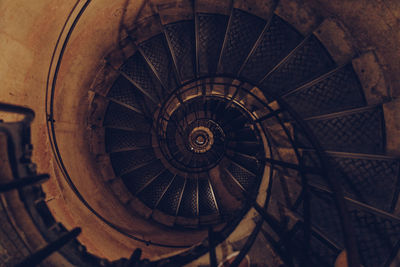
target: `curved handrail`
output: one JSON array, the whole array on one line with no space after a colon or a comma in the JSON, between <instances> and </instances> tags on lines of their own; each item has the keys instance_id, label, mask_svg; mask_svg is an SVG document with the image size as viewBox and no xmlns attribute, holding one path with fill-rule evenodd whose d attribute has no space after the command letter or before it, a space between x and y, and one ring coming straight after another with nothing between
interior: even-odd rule
<instances>
[{"instance_id":1,"label":"curved handrail","mask_svg":"<svg viewBox=\"0 0 400 267\"><path fill-rule=\"evenodd\" d=\"M173 248L187 248L190 246L178 246L165 244L161 244L149 240L145 240L134 235L125 232L123 229L109 221L94 209L85 199L73 183L63 162L57 142L55 129L54 112L54 97L57 79L63 56L68 44L70 38L75 27L78 23L81 17L91 2L91 0L87 0L79 10L77 15L73 19L71 15L75 10L79 1L75 4L62 29L56 44L50 64L46 89L46 112L47 128L51 146L57 163L64 177L74 193L83 204L87 208L97 217L106 224L117 231L126 236L140 242L150 245ZM74 21L68 30L65 38L62 43L61 49L57 59L55 55L59 45L61 44L61 37L67 29L66 26L70 20ZM50 78L54 61L56 65L52 79Z\"/></svg>"},{"instance_id":2,"label":"curved handrail","mask_svg":"<svg viewBox=\"0 0 400 267\"><path fill-rule=\"evenodd\" d=\"M88 209L108 225L123 234L127 234L117 226L108 221L92 208L79 192L69 176L61 156L57 143L54 125L54 95L58 73L64 53L71 35L80 18L92 0L87 0L80 10L75 18L72 18L71 13L68 17L64 26L61 32L54 51L50 66L46 91L46 110L48 134L56 161L68 183L81 201ZM323 175L328 181L331 186L339 213L342 219L341 221L344 234L345 244L349 254L348 260L350 266L358 266L358 255L356 243L348 214L344 200L343 193L338 182L332 178L330 171L329 164L326 159L327 158L324 151L305 121L281 99L277 98L279 105L293 117L298 125L306 135L305 135L308 140L315 149L317 155L321 162ZM293 147L301 169L306 167L295 143L292 139L287 128L277 114L275 116L282 127L290 142ZM73 21L64 40L57 60L55 55L61 43L61 37L66 30L66 26L71 19ZM185 248L188 246L173 246L154 243L150 241L143 240L132 235L127 235L136 240L157 246L161 246L181 248ZM307 189L308 185L307 178L304 171L300 171L306 196L307 197L308 191ZM53 63L57 61L53 77L50 84L50 80ZM28 118L33 119L34 115L25 110ZM305 210L305 219L310 218L307 215L310 211ZM275 112L268 106L265 102L265 106L271 112ZM77 8L78 0L73 9ZM305 222L309 227L312 224ZM254 94L253 97L258 98Z\"/></svg>"}]
</instances>

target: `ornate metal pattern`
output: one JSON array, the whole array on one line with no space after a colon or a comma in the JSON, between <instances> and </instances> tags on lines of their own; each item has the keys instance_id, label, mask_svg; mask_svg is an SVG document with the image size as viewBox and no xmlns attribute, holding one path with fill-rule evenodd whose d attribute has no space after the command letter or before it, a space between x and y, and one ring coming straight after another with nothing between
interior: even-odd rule
<instances>
[{"instance_id":1,"label":"ornate metal pattern","mask_svg":"<svg viewBox=\"0 0 400 267\"><path fill-rule=\"evenodd\" d=\"M119 176L134 168L135 167L151 161L151 160L155 159L155 155L152 149L139 149L141 150L126 151L114 153L110 154L110 159L116 175Z\"/></svg>"},{"instance_id":2,"label":"ornate metal pattern","mask_svg":"<svg viewBox=\"0 0 400 267\"><path fill-rule=\"evenodd\" d=\"M174 65L171 59L170 53L166 42L164 34L159 34L143 42L139 45L147 59L150 61L160 78L166 88L171 91L177 87L176 78L174 72Z\"/></svg>"},{"instance_id":3,"label":"ornate metal pattern","mask_svg":"<svg viewBox=\"0 0 400 267\"><path fill-rule=\"evenodd\" d=\"M282 98L299 114L305 118L311 116L326 114L363 106L365 103L364 97L362 93L362 88L357 76L351 65L347 65L323 80L318 82Z\"/></svg>"},{"instance_id":4,"label":"ornate metal pattern","mask_svg":"<svg viewBox=\"0 0 400 267\"><path fill-rule=\"evenodd\" d=\"M250 57L246 65L241 74L240 75L254 83L258 83L267 73L270 70L301 41L302 37L294 28L290 26L278 16L274 15L267 30L263 34L258 45Z\"/></svg>"},{"instance_id":5,"label":"ornate metal pattern","mask_svg":"<svg viewBox=\"0 0 400 267\"><path fill-rule=\"evenodd\" d=\"M204 14L200 13L197 14L198 22L198 28L197 32L198 36L198 63L199 73L204 75L216 73L217 66L220 53L223 44L228 18L227 16L215 14Z\"/></svg>"},{"instance_id":6,"label":"ornate metal pattern","mask_svg":"<svg viewBox=\"0 0 400 267\"><path fill-rule=\"evenodd\" d=\"M257 160L243 155L242 154L234 153L230 158L241 166L245 168L249 171L255 174L257 174L257 173L259 169L259 165Z\"/></svg>"},{"instance_id":7,"label":"ornate metal pattern","mask_svg":"<svg viewBox=\"0 0 400 267\"><path fill-rule=\"evenodd\" d=\"M275 20L260 41L260 46L255 49L253 57L247 58L248 53L264 27L265 21L253 15L234 9L226 35L224 49L220 51L225 24L216 22L208 23L206 32L202 22L203 18L227 18L219 15L196 14L197 30L196 55L204 75L213 76L220 52L220 71L231 76L235 75L245 59L249 59L248 68L259 68L256 73L244 68L244 76L255 79L270 71L262 82L263 90L273 97L292 93L293 97L302 97L295 107L311 116L357 107L363 102L361 96L355 94L356 80L353 74L336 72L323 81L314 79L335 65L323 47L314 36L310 37L277 65L273 67L289 42L282 41L283 29L275 26ZM111 157L114 165L126 173L121 175L131 193L142 197L143 202L153 208L165 191L160 203L160 210L166 210L171 216L181 215L201 219L199 212L207 209L211 210L209 192L203 180L198 180L201 175L207 173L208 169L197 173L186 172L187 178L177 176L170 185L165 166L174 170L171 164L162 165L167 162L149 158L152 152L145 156L136 150L127 152L112 153ZM191 48L193 61L193 44L189 48L181 35L178 39L171 38L171 44L165 41L165 36L161 34L139 45L140 50L121 67L121 75L131 82L138 97L121 90L128 90L128 86L118 84L110 91L109 98L125 106L139 104L146 107L139 95L148 101L153 101L162 112L165 93L163 89L175 89L171 58L168 49L176 46L176 54L183 58L190 53L185 50ZM373 153L384 153L384 141L382 107L345 112L309 119L309 125L325 148L346 151ZM344 183L348 196L360 199L364 198L366 203L387 209L396 197L394 191L384 197L381 188L397 186L398 163L393 160L379 160L370 155L362 159L347 158L337 159L334 166L348 174L348 183ZM383 264L399 245L399 219L378 209L348 201L355 206L350 209L352 219L365 266L375 266ZM339 210L345 214L343 205L338 201L336 210L331 194L322 187L318 189L311 188L311 220L314 227L321 231L321 236L313 235L310 250L317 256L316 261L326 257L330 265L335 257L326 251L320 251L324 242L322 234L342 246L344 242L341 233ZM136 131L107 130L106 138L112 135L120 140L114 144L106 140L113 149L128 149L132 146L144 143L138 139L145 138L135 136L137 130L150 132L151 127L144 117L129 109L121 107L114 102L109 105L104 121L106 128L128 128ZM215 234L210 230L208 241L217 242L203 242L184 252L160 261L171 265L180 265L175 263L186 263L210 249L210 263L215 263L216 259L213 246L224 240L234 229L248 210L244 208L236 211L242 214L227 222L222 230ZM244 187L252 187L260 178L246 170L255 169L245 158L234 156L236 161L232 161L227 157L221 157L221 174L225 171L232 175L235 180ZM200 86L191 92L190 84L186 85L175 92L186 97L172 103L176 107L188 99L212 97L227 100L228 90L221 94L221 86L228 88L226 77L215 77L204 92ZM221 124L230 125L226 130L231 130L236 127L247 127L241 118L232 113L225 113L224 106L212 108L204 107L203 114L214 113L209 119L217 118ZM324 152L310 137L310 144L306 143L296 124L306 124L295 114L283 111L288 123L277 125L283 128L292 121L295 126L296 143L290 147L297 151L297 144L316 150L323 156ZM261 143L242 141L239 136L225 135L235 139L229 143L232 149L252 155L263 149ZM277 233L286 232L270 216L257 202L251 202L254 208L269 225L271 229ZM303 166L269 158L264 160L281 167L290 168L289 174L297 170L301 178L305 179ZM61 160L55 136L56 130L51 96L51 107L48 116L49 129L54 138L51 140L57 159ZM183 110L182 125L199 121L193 112L199 109L200 105L191 105L188 114ZM178 157L183 157L185 162L193 163L192 151L181 145ZM232 104L244 109L247 116L255 108L266 107L263 105L249 107L245 101L238 105L238 98ZM197 135L193 139L200 147L210 135ZM155 123L157 134L166 129L156 125L172 117L162 118L158 117ZM160 144L172 140L159 135ZM178 63L178 73L182 74L184 62ZM348 245L349 254L356 255L357 251ZM165 112L154 113L164 115L173 113L173 108ZM279 196L286 198L283 185ZM70 183L67 170L62 166L63 172ZM199 194L206 192L207 198L199 199ZM171 131L175 136L179 135L175 126ZM270 203L284 202L276 197ZM296 206L297 213L292 215L301 215L302 209L297 209L297 201ZM210 81L205 79L194 82L199 84ZM116 226L99 216L104 221L119 230ZM251 247L253 241L249 238L247 248ZM195 152L203 153L204 149L196 148ZM288 215L286 208L285 212L279 213L282 217ZM373 185L377 185L377 192L372 192ZM258 128L254 128L255 135L259 136ZM182 50L177 49L178 43L183 45ZM162 151L156 155L166 158ZM35 199L23 204L37 203ZM341 98L353 100L344 103ZM278 99L279 106L284 109L282 102ZM178 34L179 28L170 29ZM304 107L308 105L317 107L314 109ZM283 144L283 139L277 140L279 145ZM250 236L257 236L256 229ZM90 210L89 203L82 201ZM312 85L302 86L310 81ZM172 146L179 147L176 141ZM262 124L266 128L272 125ZM155 265L164 265L157 261ZM187 90L183 95L181 89ZM226 148L222 145L216 149ZM327 169L325 164L320 168ZM274 190L272 197L277 196ZM284 217L282 222L289 221ZM262 100L260 104L268 104ZM289 215L293 220L297 217ZM147 240L133 237L141 241ZM211 94L219 91L218 95ZM313 94L312 98L306 94ZM39 189L37 194L43 193Z\"/></svg>"},{"instance_id":8,"label":"ornate metal pattern","mask_svg":"<svg viewBox=\"0 0 400 267\"><path fill-rule=\"evenodd\" d=\"M398 196L399 163L396 159L373 157L349 156L338 156L330 155L328 158L333 170L335 170L335 179L339 179L346 196L374 207L388 212L392 212L392 205ZM317 158L314 152L306 150L303 154L303 158L307 166L315 166ZM327 186L330 184L321 177L316 175L309 175L310 181Z\"/></svg>"},{"instance_id":9,"label":"ornate metal pattern","mask_svg":"<svg viewBox=\"0 0 400 267\"><path fill-rule=\"evenodd\" d=\"M316 258L316 262L319 264L322 264L322 266L334 266L334 264L340 252L336 249L331 248L333 247L328 247L325 242L321 241L321 240L314 236L313 237L312 235L310 244L313 257Z\"/></svg>"},{"instance_id":10,"label":"ornate metal pattern","mask_svg":"<svg viewBox=\"0 0 400 267\"><path fill-rule=\"evenodd\" d=\"M153 209L156 205L159 200L162 196L163 193L170 183L174 175L169 172L167 170L164 172L146 187L143 191L138 194L139 199L140 199L149 207Z\"/></svg>"},{"instance_id":11,"label":"ornate metal pattern","mask_svg":"<svg viewBox=\"0 0 400 267\"><path fill-rule=\"evenodd\" d=\"M353 204L350 209L351 218L354 228L361 257L365 266L381 266L387 260L396 244L400 241L400 221L376 213L361 209ZM312 195L311 204L312 224L322 230L324 234L337 243L343 246L343 238L340 234L340 223L336 213L335 205L332 198L329 194L313 190Z\"/></svg>"},{"instance_id":12,"label":"ornate metal pattern","mask_svg":"<svg viewBox=\"0 0 400 267\"><path fill-rule=\"evenodd\" d=\"M162 96L162 92L163 90L160 84L157 80L153 75L146 62L140 53L137 52L130 58L121 66L120 70L128 76L143 90L151 97L156 100Z\"/></svg>"},{"instance_id":13,"label":"ornate metal pattern","mask_svg":"<svg viewBox=\"0 0 400 267\"><path fill-rule=\"evenodd\" d=\"M396 198L398 177L399 177L399 162L395 160L366 159L362 159L338 157L332 157L333 167L337 168L345 174L345 175L341 177L343 186L348 196L356 200L363 202L376 208L390 212L393 200Z\"/></svg>"},{"instance_id":14,"label":"ornate metal pattern","mask_svg":"<svg viewBox=\"0 0 400 267\"><path fill-rule=\"evenodd\" d=\"M137 89L126 79L122 76L120 76L115 82L110 90L107 95L110 98L126 104L130 106L134 107L139 110L141 110L141 106L138 102Z\"/></svg>"},{"instance_id":15,"label":"ornate metal pattern","mask_svg":"<svg viewBox=\"0 0 400 267\"><path fill-rule=\"evenodd\" d=\"M239 165L232 163L227 164L227 169L241 186L247 191L250 191L252 186L253 186L256 177L251 173L243 168L238 166Z\"/></svg>"},{"instance_id":16,"label":"ornate metal pattern","mask_svg":"<svg viewBox=\"0 0 400 267\"><path fill-rule=\"evenodd\" d=\"M159 161L155 161L157 162L153 162L149 163L149 165L136 169L133 171L123 175L121 177L123 181L131 193L135 194L154 178L162 172L165 168L161 162Z\"/></svg>"},{"instance_id":17,"label":"ornate metal pattern","mask_svg":"<svg viewBox=\"0 0 400 267\"><path fill-rule=\"evenodd\" d=\"M107 127L120 127L134 129L139 129L144 132L148 131L152 126L146 121L145 117L141 115L134 111L120 105L110 102L103 123Z\"/></svg>"},{"instance_id":18,"label":"ornate metal pattern","mask_svg":"<svg viewBox=\"0 0 400 267\"><path fill-rule=\"evenodd\" d=\"M218 72L222 73L231 74L236 75L244 61L246 57L249 53L264 27L266 23L263 19L240 10L234 9L232 12L229 30L225 39L225 44L222 52L221 61L221 68Z\"/></svg>"},{"instance_id":19,"label":"ornate metal pattern","mask_svg":"<svg viewBox=\"0 0 400 267\"><path fill-rule=\"evenodd\" d=\"M309 120L308 125L314 133L325 149L337 151L356 152L376 154L380 154L384 152L383 120L383 113L381 107L378 107L355 113L346 114L331 118Z\"/></svg>"},{"instance_id":20,"label":"ornate metal pattern","mask_svg":"<svg viewBox=\"0 0 400 267\"><path fill-rule=\"evenodd\" d=\"M316 227L326 236L331 240L337 244L343 247L344 246L339 214L335 206L332 196L324 192L314 189L310 191L310 210L312 215L311 220L312 225ZM299 213L303 214L303 204L298 209Z\"/></svg>"},{"instance_id":21,"label":"ornate metal pattern","mask_svg":"<svg viewBox=\"0 0 400 267\"><path fill-rule=\"evenodd\" d=\"M176 65L178 69L178 72L182 80L188 80L196 78L194 72L195 68L194 64L195 60L195 50L194 21L186 21L165 25L165 32L167 36L173 52L176 61Z\"/></svg>"},{"instance_id":22,"label":"ornate metal pattern","mask_svg":"<svg viewBox=\"0 0 400 267\"><path fill-rule=\"evenodd\" d=\"M151 146L151 136L147 133L128 131L117 129L106 129L106 150L109 152L116 151L122 149L126 149L124 150L138 148L147 147Z\"/></svg>"},{"instance_id":23,"label":"ornate metal pattern","mask_svg":"<svg viewBox=\"0 0 400 267\"><path fill-rule=\"evenodd\" d=\"M181 203L179 209L178 216L191 217L195 217L197 214L197 179L188 178L183 192L182 197Z\"/></svg>"},{"instance_id":24,"label":"ornate metal pattern","mask_svg":"<svg viewBox=\"0 0 400 267\"><path fill-rule=\"evenodd\" d=\"M310 242L310 246L312 261L315 266L334 266L335 261L340 252L339 250L331 245L325 240L313 231ZM293 241L299 253L301 253L304 248L304 235L303 224L296 232L294 236Z\"/></svg>"},{"instance_id":25,"label":"ornate metal pattern","mask_svg":"<svg viewBox=\"0 0 400 267\"><path fill-rule=\"evenodd\" d=\"M175 216L178 206L181 195L185 181L185 179L184 178L180 176L176 176L174 180L162 198L157 207L160 210L170 215Z\"/></svg>"},{"instance_id":26,"label":"ornate metal pattern","mask_svg":"<svg viewBox=\"0 0 400 267\"><path fill-rule=\"evenodd\" d=\"M368 211L360 210L355 207L353 207L350 212L351 217L354 225L355 234L357 238L357 242L362 260L363 265L367 267L383 266L391 255L396 247L396 246L400 240L400 221L393 219L380 216Z\"/></svg>"},{"instance_id":27,"label":"ornate metal pattern","mask_svg":"<svg viewBox=\"0 0 400 267\"><path fill-rule=\"evenodd\" d=\"M199 195L199 214L202 215L209 215L217 213L218 211L211 188L210 187L209 180L205 178L201 178L198 180L199 184L199 191L198 189Z\"/></svg>"},{"instance_id":28,"label":"ornate metal pattern","mask_svg":"<svg viewBox=\"0 0 400 267\"><path fill-rule=\"evenodd\" d=\"M284 62L261 82L260 86L267 95L274 96L279 96L317 77L333 68L335 65L329 54L316 37L311 36Z\"/></svg>"}]
</instances>

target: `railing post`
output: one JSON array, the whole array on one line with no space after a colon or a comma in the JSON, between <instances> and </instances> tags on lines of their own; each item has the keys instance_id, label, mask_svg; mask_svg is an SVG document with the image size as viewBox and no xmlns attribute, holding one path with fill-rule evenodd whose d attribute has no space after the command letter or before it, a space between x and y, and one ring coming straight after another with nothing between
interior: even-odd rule
<instances>
[{"instance_id":1,"label":"railing post","mask_svg":"<svg viewBox=\"0 0 400 267\"><path fill-rule=\"evenodd\" d=\"M50 243L46 246L33 254L25 258L23 261L16 265L16 267L22 267L35 266L39 264L45 259L53 253L59 250L60 249L69 242L76 238L81 232L81 228L74 228L74 229L67 233L63 235L58 239Z\"/></svg>"},{"instance_id":2,"label":"railing post","mask_svg":"<svg viewBox=\"0 0 400 267\"><path fill-rule=\"evenodd\" d=\"M0 183L0 193L2 193L17 189L21 189L28 186L36 184L45 182L49 179L49 175L47 174L44 174L40 175L24 178L17 179L7 183Z\"/></svg>"}]
</instances>

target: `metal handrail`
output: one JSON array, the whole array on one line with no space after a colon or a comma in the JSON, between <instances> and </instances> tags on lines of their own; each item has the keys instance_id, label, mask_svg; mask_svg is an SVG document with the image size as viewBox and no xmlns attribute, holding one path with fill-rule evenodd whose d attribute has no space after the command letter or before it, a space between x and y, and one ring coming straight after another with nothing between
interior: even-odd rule
<instances>
[{"instance_id":1,"label":"metal handrail","mask_svg":"<svg viewBox=\"0 0 400 267\"><path fill-rule=\"evenodd\" d=\"M282 100L277 98L280 107L292 116L303 132L306 133L306 137L315 149L322 166L323 176L327 179L333 190L336 203L341 217L342 226L345 238L346 248L349 256L348 258L350 266L358 266L359 260L354 235L344 200L342 191L337 181L333 179L331 170L324 151L305 121ZM78 22L81 16L91 1L88 0L80 11L78 15L74 20L72 25L68 32L67 37L63 41L61 51L57 61L56 70L51 84L49 78L46 93L46 111L48 122L48 131L52 148L58 164L72 189L82 202L86 206L97 216L104 221L110 226L121 232L121 229L109 222L94 210L85 200L73 184L63 163L61 155L57 145L56 135L54 125L54 94L56 83L58 70L61 64L62 56L67 45L71 34L75 26ZM307 189L308 183L306 174L308 166L305 166L298 147L291 137L290 133L285 125L281 120L278 113L272 117L277 119L282 128L285 132L294 150L299 163L299 169L305 192L306 200L309 193ZM130 237L143 242L150 243L154 245L160 245L131 236ZM272 112L275 112L266 102L264 106ZM309 211L305 210L305 217L309 218ZM274 168L274 163L271 163L271 174ZM55 51L61 43L59 39ZM53 55L52 64L56 57ZM310 227L311 223L305 223ZM237 225L235 221L232 225ZM311 235L308 232L306 236ZM254 94L253 97L258 98ZM187 84L193 81L188 81ZM48 104L50 108L48 110ZM216 235L222 235L220 233ZM50 68L49 76L51 71Z\"/></svg>"}]
</instances>

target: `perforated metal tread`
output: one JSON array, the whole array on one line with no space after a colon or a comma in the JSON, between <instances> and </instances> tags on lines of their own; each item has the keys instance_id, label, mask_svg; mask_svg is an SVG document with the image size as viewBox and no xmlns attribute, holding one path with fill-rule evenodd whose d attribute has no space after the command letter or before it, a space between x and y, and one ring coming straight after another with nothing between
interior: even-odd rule
<instances>
[{"instance_id":1,"label":"perforated metal tread","mask_svg":"<svg viewBox=\"0 0 400 267\"><path fill-rule=\"evenodd\" d=\"M186 181L179 208L178 215L178 216L189 217L197 217L198 215L198 190L197 186L198 181L197 179L187 178Z\"/></svg>"},{"instance_id":2,"label":"perforated metal tread","mask_svg":"<svg viewBox=\"0 0 400 267\"><path fill-rule=\"evenodd\" d=\"M256 176L252 173L239 165L232 162L231 162L227 165L226 169L232 176L241 186L247 192L251 192L252 189L256 182Z\"/></svg>"},{"instance_id":3,"label":"perforated metal tread","mask_svg":"<svg viewBox=\"0 0 400 267\"><path fill-rule=\"evenodd\" d=\"M267 30L261 35L259 42L249 58L241 74L241 76L256 84L284 57L293 49L298 45L303 38L297 31L278 16L274 15L272 18Z\"/></svg>"},{"instance_id":4,"label":"perforated metal tread","mask_svg":"<svg viewBox=\"0 0 400 267\"><path fill-rule=\"evenodd\" d=\"M188 21L181 21L176 23L172 23L164 26L166 35L173 55L175 59L176 64L179 75L182 80L189 80L195 78L195 37L195 27L193 19Z\"/></svg>"},{"instance_id":5,"label":"perforated metal tread","mask_svg":"<svg viewBox=\"0 0 400 267\"><path fill-rule=\"evenodd\" d=\"M352 65L350 64L336 70L330 75L312 85L302 88L282 98L299 114L304 118L320 115L332 113L359 107L366 105L363 93L363 90L356 74L353 69Z\"/></svg>"},{"instance_id":6,"label":"perforated metal tread","mask_svg":"<svg viewBox=\"0 0 400 267\"><path fill-rule=\"evenodd\" d=\"M146 165L121 176L123 181L127 187L133 194L137 194L142 190L154 179L158 177L165 169L164 165L158 160L150 162Z\"/></svg>"},{"instance_id":7,"label":"perforated metal tread","mask_svg":"<svg viewBox=\"0 0 400 267\"><path fill-rule=\"evenodd\" d=\"M181 194L185 183L185 178L184 178L180 176L176 176L166 192L160 201L158 207L156 208L172 216L176 216L177 211L179 203L181 198Z\"/></svg>"},{"instance_id":8,"label":"perforated metal tread","mask_svg":"<svg viewBox=\"0 0 400 267\"><path fill-rule=\"evenodd\" d=\"M148 133L131 131L116 129L111 128L107 128L105 133L106 147L106 152L114 152L124 150L131 150L135 149L148 148L152 146L151 141L151 137Z\"/></svg>"},{"instance_id":9,"label":"perforated metal tread","mask_svg":"<svg viewBox=\"0 0 400 267\"><path fill-rule=\"evenodd\" d=\"M151 125L146 118L142 115L128 108L122 106L116 103L110 102L107 109L103 123L104 127L118 127L132 129L132 130L139 129L145 132L150 131Z\"/></svg>"},{"instance_id":10,"label":"perforated metal tread","mask_svg":"<svg viewBox=\"0 0 400 267\"><path fill-rule=\"evenodd\" d=\"M287 59L274 69L268 76L264 78L260 85L261 88L266 95L273 97L282 95L289 91L294 89L310 81L334 68L335 64L324 47L316 37L312 35L299 45L299 47L291 54L287 58Z\"/></svg>"},{"instance_id":11,"label":"perforated metal tread","mask_svg":"<svg viewBox=\"0 0 400 267\"><path fill-rule=\"evenodd\" d=\"M140 111L142 110L142 107L140 103L141 98L140 100L137 90L132 83L128 81L125 77L121 76L119 76L117 80L114 83L107 95L108 98L115 100L133 107Z\"/></svg>"},{"instance_id":12,"label":"perforated metal tread","mask_svg":"<svg viewBox=\"0 0 400 267\"><path fill-rule=\"evenodd\" d=\"M316 37L312 35L299 45L302 36L275 14L268 27L264 29L266 21L237 9L233 9L227 31L228 16L213 14L195 13L195 20L177 22L163 26L165 35L159 34L140 44L139 51L119 69L126 75L111 88L108 97L114 101L139 108L141 103L139 97L155 105L164 101L167 93L178 85L173 73L176 66L178 78L188 80L199 76L214 76L219 61L220 73L236 76L240 68L243 81L259 82L260 88L269 96L281 96L298 113L305 119L324 149L357 153L384 153L385 141L382 106L355 111L349 110L366 105L359 79L350 64L337 69L329 54ZM138 196L149 208L160 210L171 216L191 218L218 214L219 210L212 193L209 180L193 176L184 178L164 170L162 163L154 159L151 153L141 154L143 150L111 153L111 163L117 167L116 174L121 175L129 190ZM391 212L398 193L399 164L397 160L332 157L333 165L345 173L346 177L336 177L343 181L346 196L381 210ZM258 139L246 123L247 118L236 109L231 110L217 101L210 101L206 111L215 115L213 119L231 131L227 136L228 141L226 147L234 153L227 153L228 163L225 170L247 192L258 182L256 174L260 164L246 155L256 157L264 149ZM359 242L371 242L376 236L371 231L369 224L373 224L376 229L388 230L389 236L386 248L380 240L375 244L362 246L364 261L375 250L380 253L374 263L380 264L395 245L399 237L394 233L398 226L393 220L374 214L368 214L356 207L351 213L362 237ZM325 192L313 192L312 211L312 224L333 242L343 247L343 239L336 234L342 231L331 197ZM105 125L117 128L146 129L148 123L144 117L114 103L110 103L110 112L105 119ZM282 177L274 177L272 183L273 188L272 199L288 208L295 208L301 191L301 184L294 179L285 185ZM150 145L150 138L127 131L108 129L106 135L118 138L114 143L108 142L108 151L138 148L143 144ZM315 257L313 263L331 265L339 251L328 245L328 242L313 232L311 243L311 249ZM183 163L192 165L193 158L187 157L179 151L181 144L173 143L170 148ZM174 114L170 120L184 118L187 114L195 114L200 105L188 105L187 109ZM310 148L309 143L300 135L298 126L293 123L296 144L304 148ZM169 123L166 133L172 136L177 133L177 127ZM233 92L226 89L224 94L225 98ZM302 213L301 206L296 211L297 216ZM310 181L319 182L310 175ZM384 187L393 189L384 193ZM246 96L240 94L237 100Z\"/></svg>"},{"instance_id":13,"label":"perforated metal tread","mask_svg":"<svg viewBox=\"0 0 400 267\"><path fill-rule=\"evenodd\" d=\"M389 217L361 207L351 204L349 207L351 221L354 227L355 234L359 245L359 251L363 265L370 267L375 266L383 266L390 259L391 255L396 248L396 244L400 239L400 220L393 217ZM340 247L344 247L343 238L339 233L341 228L336 211L334 202L331 196L314 188L311 192L311 211L313 215L312 220L312 224L319 229L331 240L340 245ZM299 212L302 212L300 207Z\"/></svg>"},{"instance_id":14,"label":"perforated metal tread","mask_svg":"<svg viewBox=\"0 0 400 267\"><path fill-rule=\"evenodd\" d=\"M247 156L244 154L238 153L234 151L228 151L227 156L232 160L244 168L252 173L257 174L259 171L260 166L260 162L255 158Z\"/></svg>"},{"instance_id":15,"label":"perforated metal tread","mask_svg":"<svg viewBox=\"0 0 400 267\"><path fill-rule=\"evenodd\" d=\"M384 124L383 111L381 106L377 106L353 112L333 114L332 116L312 119L308 120L308 125L322 145L325 150L350 152L376 154L383 154L385 146ZM307 143L300 134L296 134L297 129L295 124L294 127L296 140L300 146L307 147Z\"/></svg>"},{"instance_id":16,"label":"perforated metal tread","mask_svg":"<svg viewBox=\"0 0 400 267\"><path fill-rule=\"evenodd\" d=\"M350 214L352 221L355 226L354 228L357 239L357 244L359 244L359 249L363 264L367 267L382 266L389 264L391 259L391 254L397 250L396 247L400 239L400 221L389 218L386 218L367 211L351 207L350 210Z\"/></svg>"},{"instance_id":17,"label":"perforated metal tread","mask_svg":"<svg viewBox=\"0 0 400 267\"><path fill-rule=\"evenodd\" d=\"M216 14L197 13L197 41L198 47L197 51L198 63L198 71L200 75L207 75L216 73L219 57L223 43L227 25L228 21L228 16Z\"/></svg>"},{"instance_id":18,"label":"perforated metal tread","mask_svg":"<svg viewBox=\"0 0 400 267\"><path fill-rule=\"evenodd\" d=\"M266 21L258 17L234 8L231 15L226 35L222 52L219 73L222 73L236 75L243 63L246 57L249 53L263 29L266 23Z\"/></svg>"},{"instance_id":19,"label":"perforated metal tread","mask_svg":"<svg viewBox=\"0 0 400 267\"><path fill-rule=\"evenodd\" d=\"M164 91L160 83L154 75L148 65L146 61L140 53L137 52L123 64L120 69L135 85L144 96L148 98L155 104L162 100L163 92Z\"/></svg>"},{"instance_id":20,"label":"perforated metal tread","mask_svg":"<svg viewBox=\"0 0 400 267\"><path fill-rule=\"evenodd\" d=\"M155 155L152 147L147 149L143 149L130 151L119 152L110 154L111 163L117 176L124 174L135 167L140 166L151 161L155 159Z\"/></svg>"},{"instance_id":21,"label":"perforated metal tread","mask_svg":"<svg viewBox=\"0 0 400 267\"><path fill-rule=\"evenodd\" d=\"M311 257L310 262L315 266L323 266L327 267L329 266L333 266L341 250L330 243L314 231L313 231L311 235L310 244L310 253L309 257ZM299 221L299 225L290 241L293 246L297 249L297 253L301 253L304 249L304 224Z\"/></svg>"},{"instance_id":22,"label":"perforated metal tread","mask_svg":"<svg viewBox=\"0 0 400 267\"><path fill-rule=\"evenodd\" d=\"M149 208L154 209L161 199L165 193L172 181L173 178L174 180L174 175L170 172L167 170L161 174L144 189L138 194L138 198L142 200Z\"/></svg>"},{"instance_id":23,"label":"perforated metal tread","mask_svg":"<svg viewBox=\"0 0 400 267\"><path fill-rule=\"evenodd\" d=\"M209 179L203 177L199 179L198 184L199 207L199 215L202 216L210 215L219 213L218 206L216 202L213 190L210 183Z\"/></svg>"},{"instance_id":24,"label":"perforated metal tread","mask_svg":"<svg viewBox=\"0 0 400 267\"><path fill-rule=\"evenodd\" d=\"M343 189L346 196L381 210L388 212L392 212L394 206L397 201L399 193L399 173L400 163L398 159L386 157L378 157L370 156L362 157L362 155L344 156L338 156L330 155L329 158L333 168L337 171L335 178L340 180ZM305 163L310 166L315 166L312 159L315 158L313 152L305 151L303 154ZM318 184L327 185L327 181L318 176L310 176L311 180Z\"/></svg>"},{"instance_id":25,"label":"perforated metal tread","mask_svg":"<svg viewBox=\"0 0 400 267\"><path fill-rule=\"evenodd\" d=\"M155 73L160 79L165 88L169 92L177 87L177 82L174 70L174 66L166 40L164 34L159 34L143 42L139 46L143 54L150 63L155 71ZM163 100L167 93L162 90L158 94L162 97L159 99ZM151 89L148 86L147 89Z\"/></svg>"}]
</instances>

